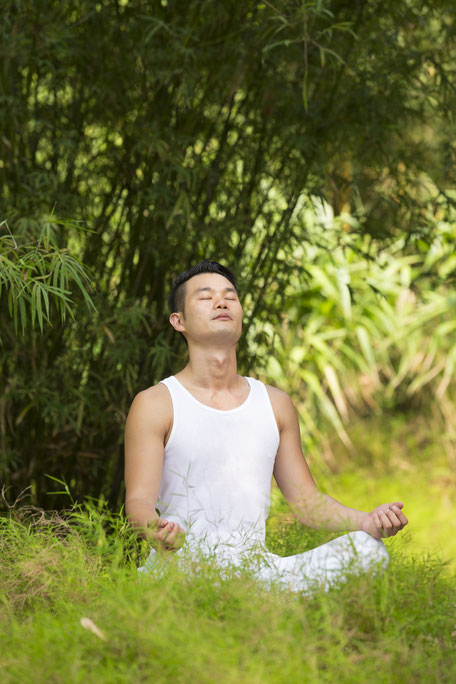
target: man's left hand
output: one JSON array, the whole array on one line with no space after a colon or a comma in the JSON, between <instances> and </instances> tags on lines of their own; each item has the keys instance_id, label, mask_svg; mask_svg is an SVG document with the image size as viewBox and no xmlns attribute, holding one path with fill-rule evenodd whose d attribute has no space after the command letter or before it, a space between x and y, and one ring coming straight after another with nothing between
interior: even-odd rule
<instances>
[{"instance_id":1,"label":"man's left hand","mask_svg":"<svg viewBox=\"0 0 456 684\"><path fill-rule=\"evenodd\" d=\"M407 525L408 521L406 517L402 512L403 502L394 502L396 503L383 504L374 509L372 512L366 514L361 523L360 530L365 532L378 539L394 536Z\"/></svg>"}]
</instances>

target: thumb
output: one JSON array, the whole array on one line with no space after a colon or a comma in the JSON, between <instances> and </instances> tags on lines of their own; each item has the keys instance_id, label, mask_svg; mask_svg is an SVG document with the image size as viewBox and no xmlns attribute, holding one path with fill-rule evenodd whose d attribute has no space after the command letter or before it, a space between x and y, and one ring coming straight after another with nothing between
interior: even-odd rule
<instances>
[{"instance_id":1,"label":"thumb","mask_svg":"<svg viewBox=\"0 0 456 684\"><path fill-rule=\"evenodd\" d=\"M396 506L402 509L404 505L403 502L394 502L389 505L391 506Z\"/></svg>"}]
</instances>

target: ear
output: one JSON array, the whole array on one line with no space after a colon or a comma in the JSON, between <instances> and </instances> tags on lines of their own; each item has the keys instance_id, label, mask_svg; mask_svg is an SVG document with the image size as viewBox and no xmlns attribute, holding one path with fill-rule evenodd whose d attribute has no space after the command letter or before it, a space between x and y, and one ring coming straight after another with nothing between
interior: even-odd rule
<instances>
[{"instance_id":1,"label":"ear","mask_svg":"<svg viewBox=\"0 0 456 684\"><path fill-rule=\"evenodd\" d=\"M170 315L169 320L171 324L174 328L176 331L181 332L185 331L185 326L181 319L182 319L182 314L174 312Z\"/></svg>"}]
</instances>

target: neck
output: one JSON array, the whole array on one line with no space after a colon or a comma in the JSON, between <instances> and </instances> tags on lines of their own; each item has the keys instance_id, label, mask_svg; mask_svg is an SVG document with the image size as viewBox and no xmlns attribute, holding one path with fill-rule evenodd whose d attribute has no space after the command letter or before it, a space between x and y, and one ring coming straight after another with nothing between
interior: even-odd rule
<instances>
[{"instance_id":1,"label":"neck","mask_svg":"<svg viewBox=\"0 0 456 684\"><path fill-rule=\"evenodd\" d=\"M208 349L198 348L193 348L189 345L189 361L187 365L180 373L181 377L186 379L191 384L198 387L217 390L230 388L235 386L238 382L236 351L235 346Z\"/></svg>"}]
</instances>

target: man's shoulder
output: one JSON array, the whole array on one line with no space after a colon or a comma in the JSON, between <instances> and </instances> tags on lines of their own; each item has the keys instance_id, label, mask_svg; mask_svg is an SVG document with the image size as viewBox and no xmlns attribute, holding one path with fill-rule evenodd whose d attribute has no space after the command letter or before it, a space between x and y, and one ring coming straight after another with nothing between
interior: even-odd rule
<instances>
[{"instance_id":1,"label":"man's shoulder","mask_svg":"<svg viewBox=\"0 0 456 684\"><path fill-rule=\"evenodd\" d=\"M169 391L166 386L163 382L159 382L137 393L134 398L134 402L148 403L155 402L160 400L164 397L169 396Z\"/></svg>"},{"instance_id":2,"label":"man's shoulder","mask_svg":"<svg viewBox=\"0 0 456 684\"><path fill-rule=\"evenodd\" d=\"M279 428L280 429L286 421L291 412L294 412L294 407L290 396L283 390L275 386L264 383L268 393L271 403Z\"/></svg>"},{"instance_id":3,"label":"man's shoulder","mask_svg":"<svg viewBox=\"0 0 456 684\"><path fill-rule=\"evenodd\" d=\"M130 409L130 414L138 415L140 417L147 417L156 421L163 421L167 423L173 411L171 397L169 391L164 383L159 382L137 393L132 402Z\"/></svg>"},{"instance_id":4,"label":"man's shoulder","mask_svg":"<svg viewBox=\"0 0 456 684\"><path fill-rule=\"evenodd\" d=\"M279 403L286 404L291 402L289 395L283 390L275 386L263 382L267 390L269 396L272 401Z\"/></svg>"}]
</instances>

